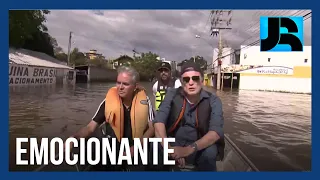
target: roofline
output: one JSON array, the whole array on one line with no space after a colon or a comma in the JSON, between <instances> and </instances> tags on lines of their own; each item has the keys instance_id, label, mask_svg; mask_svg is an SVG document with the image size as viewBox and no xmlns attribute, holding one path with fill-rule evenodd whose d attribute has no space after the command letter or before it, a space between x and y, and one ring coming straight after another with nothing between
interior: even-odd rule
<instances>
[{"instance_id":1,"label":"roofline","mask_svg":"<svg viewBox=\"0 0 320 180\"><path fill-rule=\"evenodd\" d=\"M63 64L56 62L59 60L54 57L52 57L45 53L22 48L15 48L9 47L9 60L9 64L22 65L26 66L41 67L51 68L62 69L67 69L71 70L74 69L73 67ZM17 63L13 57L13 60L10 56L11 54L14 55L16 54L14 53L19 53L25 56L29 56L40 60L41 61L49 62L49 63L53 65L39 65L35 63L31 63L27 61L23 62L23 60L21 59L17 59L18 61ZM45 57L45 58L43 58L36 55L40 55ZM30 53L36 53L34 54L28 54ZM44 56L48 56L46 57ZM48 58L50 59L47 59ZM55 61L52 61L53 60ZM57 66L59 67L56 67Z\"/></svg>"},{"instance_id":2,"label":"roofline","mask_svg":"<svg viewBox=\"0 0 320 180\"><path fill-rule=\"evenodd\" d=\"M83 67L88 66L89 67L91 65L77 65L79 66L75 66L75 68L78 67Z\"/></svg>"},{"instance_id":3,"label":"roofline","mask_svg":"<svg viewBox=\"0 0 320 180\"><path fill-rule=\"evenodd\" d=\"M9 62L9 64L14 65L20 65L34 67L41 67L48 68L63 69L67 69L74 70L74 68L70 67L59 67L45 66L38 65L26 64L21 64L13 62L10 60L12 62Z\"/></svg>"}]
</instances>

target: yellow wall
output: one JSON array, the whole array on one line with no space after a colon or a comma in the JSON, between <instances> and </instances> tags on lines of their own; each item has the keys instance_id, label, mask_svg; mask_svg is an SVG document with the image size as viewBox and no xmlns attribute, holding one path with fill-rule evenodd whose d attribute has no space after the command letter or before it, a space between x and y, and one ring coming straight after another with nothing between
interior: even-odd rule
<instances>
[{"instance_id":1,"label":"yellow wall","mask_svg":"<svg viewBox=\"0 0 320 180\"><path fill-rule=\"evenodd\" d=\"M263 74L245 73L240 73L241 76L255 76L272 77L276 77L293 78L311 78L312 76L312 68L309 66L295 66L293 69L293 73L292 75L276 74Z\"/></svg>"},{"instance_id":2,"label":"yellow wall","mask_svg":"<svg viewBox=\"0 0 320 180\"><path fill-rule=\"evenodd\" d=\"M311 76L312 71L310 66L294 66L288 74L258 74L253 71L250 73L240 73L240 80L239 89L246 90L255 90L288 92L297 93L306 93L310 94L311 92L312 74Z\"/></svg>"},{"instance_id":3,"label":"yellow wall","mask_svg":"<svg viewBox=\"0 0 320 180\"><path fill-rule=\"evenodd\" d=\"M90 53L89 58L90 60L94 59L98 56L94 55L91 55Z\"/></svg>"},{"instance_id":4,"label":"yellow wall","mask_svg":"<svg viewBox=\"0 0 320 180\"><path fill-rule=\"evenodd\" d=\"M211 86L212 82L211 84L211 76L206 74L204 74L204 78L203 85L207 86Z\"/></svg>"}]
</instances>

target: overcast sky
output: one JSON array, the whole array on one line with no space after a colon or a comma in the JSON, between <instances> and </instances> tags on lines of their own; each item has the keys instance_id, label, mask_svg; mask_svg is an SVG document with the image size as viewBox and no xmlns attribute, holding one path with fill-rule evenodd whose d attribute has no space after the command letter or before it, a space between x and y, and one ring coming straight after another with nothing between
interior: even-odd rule
<instances>
[{"instance_id":1,"label":"overcast sky","mask_svg":"<svg viewBox=\"0 0 320 180\"><path fill-rule=\"evenodd\" d=\"M91 49L95 49L107 58L116 58L120 55L126 54L132 57L133 53L133 49L139 52L153 51L168 60L180 61L195 55L201 55L211 62L212 56L212 48L217 46L218 38L209 36L209 31L210 25L209 20L210 10L111 10L103 11L81 10L63 10L65 11L52 10L50 15L47 16L47 24L50 35L57 39L59 45L67 52L69 31L73 32L72 47L78 47L81 51L86 52ZM225 45L234 48L240 48L240 45L249 44L259 40L259 17L262 15L298 15L302 16L311 11L303 10L299 11L295 10L278 11L272 10L267 11L245 10L232 10L231 26L232 30L223 30L222 35ZM310 45L311 41L311 17L305 21L304 37L305 45ZM195 38L196 35L201 35L199 39ZM229 18L225 12L224 18Z\"/></svg>"}]
</instances>

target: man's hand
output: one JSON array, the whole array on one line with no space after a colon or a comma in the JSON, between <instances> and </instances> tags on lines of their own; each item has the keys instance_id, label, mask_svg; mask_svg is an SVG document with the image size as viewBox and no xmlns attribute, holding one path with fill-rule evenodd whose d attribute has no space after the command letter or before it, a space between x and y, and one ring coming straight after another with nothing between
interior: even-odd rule
<instances>
[{"instance_id":1,"label":"man's hand","mask_svg":"<svg viewBox=\"0 0 320 180\"><path fill-rule=\"evenodd\" d=\"M181 159L176 160L178 164L179 169L180 168L184 168L185 166L185 159L183 158L179 158Z\"/></svg>"},{"instance_id":2,"label":"man's hand","mask_svg":"<svg viewBox=\"0 0 320 180\"><path fill-rule=\"evenodd\" d=\"M175 146L174 148L173 146L174 152L175 153L171 154L171 157L177 160L177 159L184 158L190 155L194 152L194 149L192 147L188 146L187 147Z\"/></svg>"}]
</instances>

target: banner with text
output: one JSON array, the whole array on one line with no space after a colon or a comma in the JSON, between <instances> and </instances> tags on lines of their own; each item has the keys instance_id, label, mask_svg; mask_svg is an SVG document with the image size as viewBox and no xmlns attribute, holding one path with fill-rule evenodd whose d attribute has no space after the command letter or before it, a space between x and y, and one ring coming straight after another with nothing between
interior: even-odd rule
<instances>
[{"instance_id":1,"label":"banner with text","mask_svg":"<svg viewBox=\"0 0 320 180\"><path fill-rule=\"evenodd\" d=\"M54 84L56 80L56 71L54 68L38 67L34 67L19 65L14 65L10 64L9 67L9 85L24 85L31 84L29 85L44 84Z\"/></svg>"},{"instance_id":2,"label":"banner with text","mask_svg":"<svg viewBox=\"0 0 320 180\"><path fill-rule=\"evenodd\" d=\"M281 75L293 75L293 68L289 67L277 66L264 66L260 67L257 67L249 69L243 70L244 71L239 71L239 73L254 74L258 74Z\"/></svg>"}]
</instances>

